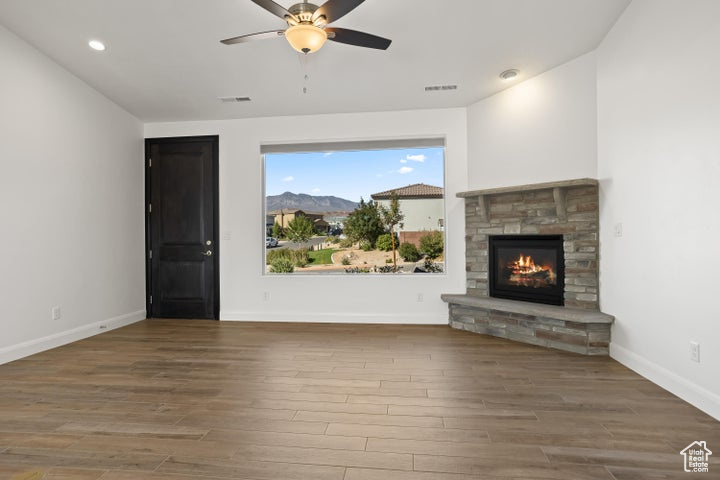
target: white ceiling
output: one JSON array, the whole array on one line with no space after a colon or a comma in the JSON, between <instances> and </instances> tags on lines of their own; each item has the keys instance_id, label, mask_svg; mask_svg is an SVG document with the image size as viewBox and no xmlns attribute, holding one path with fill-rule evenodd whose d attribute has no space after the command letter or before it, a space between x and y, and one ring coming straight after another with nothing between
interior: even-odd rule
<instances>
[{"instance_id":1,"label":"white ceiling","mask_svg":"<svg viewBox=\"0 0 720 480\"><path fill-rule=\"evenodd\" d=\"M504 69L517 68L522 72L518 80L527 79L595 48L631 0L368 0L331 26L350 28L390 38L394 41L386 52L328 42L319 52L306 56L296 53L283 38L229 46L218 43L223 38L285 27L284 22L248 0L1 0L0 23L42 51L143 121L178 121L326 113L399 110L466 106L510 86L497 77ZM457 91L425 93L425 85L458 84ZM91 52L86 43L97 37L109 46L105 53ZM249 103L222 104L217 98L223 96L250 96ZM287 8L294 0L275 0Z\"/></svg>"}]
</instances>

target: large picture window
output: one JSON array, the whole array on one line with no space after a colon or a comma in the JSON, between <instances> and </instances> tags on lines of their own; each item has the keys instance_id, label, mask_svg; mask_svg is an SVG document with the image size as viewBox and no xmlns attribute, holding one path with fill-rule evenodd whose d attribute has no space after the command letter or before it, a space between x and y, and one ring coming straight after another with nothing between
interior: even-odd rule
<instances>
[{"instance_id":1,"label":"large picture window","mask_svg":"<svg viewBox=\"0 0 720 480\"><path fill-rule=\"evenodd\" d=\"M265 274L408 275L443 273L445 269L444 144L442 139L423 139L300 145L272 145L263 147L265 182Z\"/></svg>"}]
</instances>

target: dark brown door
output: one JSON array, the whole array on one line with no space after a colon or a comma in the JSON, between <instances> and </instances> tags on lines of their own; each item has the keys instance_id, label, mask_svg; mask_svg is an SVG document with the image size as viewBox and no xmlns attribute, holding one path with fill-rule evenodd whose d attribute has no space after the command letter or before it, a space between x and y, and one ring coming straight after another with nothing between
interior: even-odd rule
<instances>
[{"instance_id":1,"label":"dark brown door","mask_svg":"<svg viewBox=\"0 0 720 480\"><path fill-rule=\"evenodd\" d=\"M217 229L218 207L218 136L151 139L146 139L146 181L148 262L147 275L147 302L148 316L159 318L196 318L219 319L219 293Z\"/></svg>"}]
</instances>

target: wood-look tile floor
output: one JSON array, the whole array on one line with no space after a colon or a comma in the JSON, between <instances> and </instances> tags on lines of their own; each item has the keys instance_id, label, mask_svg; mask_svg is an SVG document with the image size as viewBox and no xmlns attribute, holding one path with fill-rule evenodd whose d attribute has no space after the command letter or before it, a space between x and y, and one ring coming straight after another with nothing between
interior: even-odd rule
<instances>
[{"instance_id":1,"label":"wood-look tile floor","mask_svg":"<svg viewBox=\"0 0 720 480\"><path fill-rule=\"evenodd\" d=\"M221 323L206 321L150 320L0 366L0 479L36 477L59 480L187 480L196 479L309 480L658 480L720 477L720 423L610 359L575 355L439 327ZM696 439L716 452L707 474L685 474L680 451Z\"/></svg>"}]
</instances>

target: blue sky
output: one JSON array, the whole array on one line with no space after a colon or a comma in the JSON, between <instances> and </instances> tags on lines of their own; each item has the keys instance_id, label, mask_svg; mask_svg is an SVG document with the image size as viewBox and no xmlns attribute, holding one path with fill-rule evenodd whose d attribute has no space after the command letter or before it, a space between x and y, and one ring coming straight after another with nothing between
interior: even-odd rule
<instances>
[{"instance_id":1,"label":"blue sky","mask_svg":"<svg viewBox=\"0 0 720 480\"><path fill-rule=\"evenodd\" d=\"M444 188L443 147L428 148L299 153L287 154L267 154L265 159L266 195L278 195L287 191L320 196L334 196L357 202L363 197L367 202L372 194L417 183L423 183Z\"/></svg>"}]
</instances>

